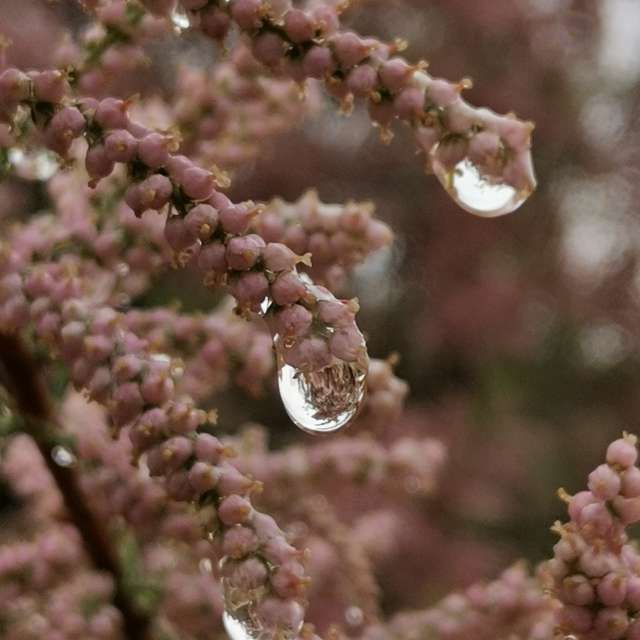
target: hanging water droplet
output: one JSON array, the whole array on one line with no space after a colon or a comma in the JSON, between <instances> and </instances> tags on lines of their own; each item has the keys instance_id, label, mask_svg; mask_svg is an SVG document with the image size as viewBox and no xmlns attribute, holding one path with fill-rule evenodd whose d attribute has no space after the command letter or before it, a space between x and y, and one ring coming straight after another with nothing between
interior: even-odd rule
<instances>
[{"instance_id":1,"label":"hanging water droplet","mask_svg":"<svg viewBox=\"0 0 640 640\"><path fill-rule=\"evenodd\" d=\"M171 13L171 21L173 25L176 32L179 33L183 30L189 28L190 24L189 16L183 8L178 4Z\"/></svg>"},{"instance_id":2,"label":"hanging water droplet","mask_svg":"<svg viewBox=\"0 0 640 640\"><path fill-rule=\"evenodd\" d=\"M76 458L74 454L70 451L64 447L60 445L56 445L51 452L51 456L54 461L58 466L65 467L71 467L76 462Z\"/></svg>"},{"instance_id":3,"label":"hanging water droplet","mask_svg":"<svg viewBox=\"0 0 640 640\"><path fill-rule=\"evenodd\" d=\"M462 159L451 169L441 161L437 152L440 145L436 145L431 153L432 165L434 173L442 185L460 207L469 212L480 217L488 218L497 217L511 213L521 206L526 200L530 194L530 190L518 190L506 182L483 175L479 168L467 157Z\"/></svg>"},{"instance_id":4,"label":"hanging water droplet","mask_svg":"<svg viewBox=\"0 0 640 640\"><path fill-rule=\"evenodd\" d=\"M366 370L357 364L337 360L332 364L318 371L305 372L285 363L279 350L287 347L276 339L276 350L278 354L278 381L280 394L287 413L296 426L306 432L313 434L334 432L346 426L356 415L364 399L366 386Z\"/></svg>"},{"instance_id":5,"label":"hanging water droplet","mask_svg":"<svg viewBox=\"0 0 640 640\"><path fill-rule=\"evenodd\" d=\"M45 181L50 179L60 167L54 154L45 150L28 150L13 148L8 151L8 158L10 165L14 167L16 174L25 179Z\"/></svg>"}]
</instances>

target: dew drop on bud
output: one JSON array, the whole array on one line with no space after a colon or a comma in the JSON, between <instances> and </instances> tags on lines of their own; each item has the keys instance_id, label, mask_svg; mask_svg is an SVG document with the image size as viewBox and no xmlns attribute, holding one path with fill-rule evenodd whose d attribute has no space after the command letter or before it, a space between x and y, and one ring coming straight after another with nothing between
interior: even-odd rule
<instances>
[{"instance_id":1,"label":"dew drop on bud","mask_svg":"<svg viewBox=\"0 0 640 640\"><path fill-rule=\"evenodd\" d=\"M303 431L312 434L335 432L349 424L359 411L365 395L367 371L356 363L350 363L337 359L332 364L317 371L305 372L285 363L281 353L280 339L276 339L276 350L278 357L278 379L279 391L286 411L293 423Z\"/></svg>"},{"instance_id":2,"label":"dew drop on bud","mask_svg":"<svg viewBox=\"0 0 640 640\"><path fill-rule=\"evenodd\" d=\"M466 211L480 217L487 218L497 217L511 213L520 207L527 199L531 192L530 190L519 190L499 178L483 175L479 167L466 157L458 161L453 168L442 162L438 153L440 143L431 151L432 169L441 184L457 204Z\"/></svg>"}]
</instances>

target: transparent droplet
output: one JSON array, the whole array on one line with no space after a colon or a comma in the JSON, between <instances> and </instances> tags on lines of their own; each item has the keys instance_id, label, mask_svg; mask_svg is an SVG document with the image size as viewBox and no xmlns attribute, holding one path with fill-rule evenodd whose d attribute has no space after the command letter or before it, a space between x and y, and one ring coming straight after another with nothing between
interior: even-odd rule
<instances>
[{"instance_id":1,"label":"transparent droplet","mask_svg":"<svg viewBox=\"0 0 640 640\"><path fill-rule=\"evenodd\" d=\"M190 24L189 16L186 12L180 5L176 5L176 6L171 13L171 21L177 33L179 33L183 30L189 28Z\"/></svg>"},{"instance_id":2,"label":"transparent droplet","mask_svg":"<svg viewBox=\"0 0 640 640\"><path fill-rule=\"evenodd\" d=\"M70 451L64 447L60 445L56 445L51 452L51 456L54 461L58 466L65 467L71 467L76 462L76 458L74 454Z\"/></svg>"},{"instance_id":3,"label":"transparent droplet","mask_svg":"<svg viewBox=\"0 0 640 640\"><path fill-rule=\"evenodd\" d=\"M54 154L45 150L29 150L13 148L8 151L8 159L10 164L14 169L17 175L28 180L36 180L45 181L50 179L56 172L59 168L59 164Z\"/></svg>"},{"instance_id":4,"label":"transparent droplet","mask_svg":"<svg viewBox=\"0 0 640 640\"><path fill-rule=\"evenodd\" d=\"M294 424L304 431L313 434L334 432L346 426L356 415L364 400L366 385L366 370L355 363L349 363L339 360L333 364L318 371L304 372L285 363L279 353L278 385L281 397L286 411ZM280 341L276 340L276 352L287 345L280 346Z\"/></svg>"},{"instance_id":5,"label":"transparent droplet","mask_svg":"<svg viewBox=\"0 0 640 640\"><path fill-rule=\"evenodd\" d=\"M260 636L259 630L254 629L248 624L225 609L222 617L225 630L230 640L257 640Z\"/></svg>"},{"instance_id":6,"label":"transparent droplet","mask_svg":"<svg viewBox=\"0 0 640 640\"><path fill-rule=\"evenodd\" d=\"M498 179L494 180L483 175L477 166L467 158L463 158L451 170L438 160L437 147L431 152L433 172L445 189L459 206L465 210L480 217L488 218L497 217L511 213L521 206L529 196L530 192L526 190L518 190L512 186Z\"/></svg>"},{"instance_id":7,"label":"transparent droplet","mask_svg":"<svg viewBox=\"0 0 640 640\"><path fill-rule=\"evenodd\" d=\"M351 606L346 609L345 614L345 620L348 625L355 627L362 625L364 621L364 615L362 609L356 606Z\"/></svg>"}]
</instances>

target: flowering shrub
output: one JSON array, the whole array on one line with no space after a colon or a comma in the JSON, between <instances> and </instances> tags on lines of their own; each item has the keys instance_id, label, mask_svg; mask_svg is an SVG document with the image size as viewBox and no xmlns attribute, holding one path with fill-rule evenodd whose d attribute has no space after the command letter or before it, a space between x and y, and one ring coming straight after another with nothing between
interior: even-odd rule
<instances>
[{"instance_id":1,"label":"flowering shrub","mask_svg":"<svg viewBox=\"0 0 640 640\"><path fill-rule=\"evenodd\" d=\"M606 461L589 476L588 490L569 497L569 522L553 527L560 536L552 559L532 570L519 561L493 579L433 597L429 606L398 589L392 606L382 583L414 563L439 559L451 574L487 551L457 540L440 552L435 524L418 516L426 500L467 483L439 436L411 426L425 416L403 410L409 387L397 374L397 354L370 354L364 334L379 331L369 320L366 285L360 300L348 296L349 278L393 252L394 233L368 200L326 201L308 184L296 194L255 182L254 191L237 187L266 158L279 138L309 129L332 108L378 129L383 144L399 133L404 156L408 144L459 208L486 219L518 210L535 189L530 122L472 105L461 96L471 81L452 82L427 74L427 62L402 55L407 43L362 35L344 25L349 3L314 0L72 0L43 17L39 3L25 3L25 24L9 19L0 60L0 168L5 202L0 209L0 433L2 490L15 503L0 545L0 634L6 639L152 639L311 640L318 637L521 640L640 638L640 564L624 528L640 520L636 437L626 434L608 447ZM475 282L433 289L442 302L425 324L420 342L467 349L472 362L483 349L467 319L469 300L477 300L476 320L494 328L493 307L524 308L517 280L488 273ZM497 220L466 244L461 236L430 256L472 260L501 229ZM494 348L527 353L531 341L509 328L495 333ZM282 184L310 159L290 152L277 168ZM28 22L44 39L50 56L27 49L17 39L29 38ZM258 425L270 397L283 403L269 427ZM377 2L364 3L358 11L378 15ZM349 143L328 130L336 150ZM504 478L518 472L504 462ZM317 139L307 155L321 154ZM458 420L453 399L449 421ZM395 172L405 160L393 158Z\"/></svg>"}]
</instances>

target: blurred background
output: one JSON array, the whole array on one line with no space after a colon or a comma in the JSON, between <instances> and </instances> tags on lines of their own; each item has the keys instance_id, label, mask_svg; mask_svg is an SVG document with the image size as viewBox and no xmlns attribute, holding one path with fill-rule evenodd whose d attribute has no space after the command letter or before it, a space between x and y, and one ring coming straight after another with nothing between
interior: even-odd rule
<instances>
[{"instance_id":1,"label":"blurred background","mask_svg":"<svg viewBox=\"0 0 640 640\"><path fill-rule=\"evenodd\" d=\"M537 562L548 556L554 540L548 528L563 512L555 493L561 485L571 492L583 487L586 474L600 461L605 445L623 430L638 430L640 413L640 2L633 0L357 0L345 14L345 23L362 33L408 40L407 59L428 59L431 74L452 79L471 77L475 85L466 95L470 102L536 122L532 148L540 187L523 207L510 216L493 220L477 219L456 207L433 176L426 176L408 132L399 127L391 144L384 147L361 107L345 118L320 97L312 115L297 128L268 142L257 158L234 172L232 196L265 200L277 195L295 200L309 187L317 188L323 202L371 199L379 216L396 232L396 243L357 269L347 290L361 299L361 323L374 356L400 355L396 373L411 385L407 412L388 432L437 436L449 447L449 461L436 494L407 506L406 526L393 537L395 546L378 569L385 611L420 605L450 590L493 575L519 556ZM67 25L79 26L85 19L70 3L3 0L0 7L0 30L14 40L8 58L25 67L48 65L47 40L55 40ZM229 393L211 402L220 408L225 430L249 420L268 425L275 446L309 438L292 430L275 393L265 393L250 404ZM206 309L210 299L188 274L170 273L132 305L147 306L179 300L185 309ZM45 204L43 189L16 179L0 184L0 215L14 219ZM146 80L162 91L174 83L174 64L156 50ZM186 37L178 52L202 67L206 45L195 35ZM346 491L337 501L364 499Z\"/></svg>"}]
</instances>

